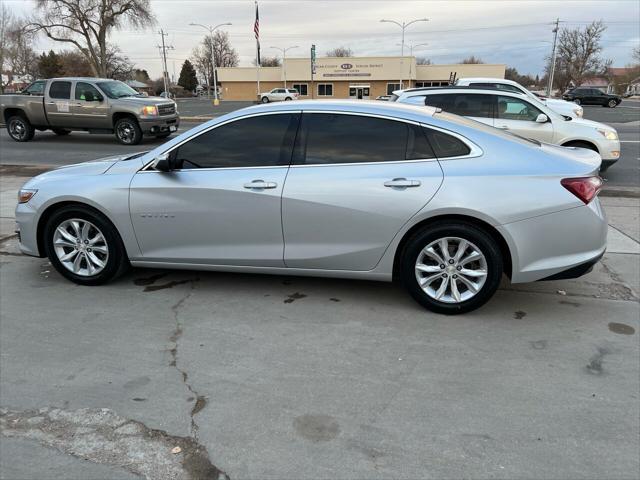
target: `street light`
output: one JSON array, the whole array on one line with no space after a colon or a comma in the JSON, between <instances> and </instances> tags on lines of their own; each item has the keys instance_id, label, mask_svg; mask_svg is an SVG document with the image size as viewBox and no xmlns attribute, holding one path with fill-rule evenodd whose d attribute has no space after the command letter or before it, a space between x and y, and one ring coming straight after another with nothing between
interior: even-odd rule
<instances>
[{"instance_id":1,"label":"street light","mask_svg":"<svg viewBox=\"0 0 640 480\"><path fill-rule=\"evenodd\" d=\"M428 45L428 43L423 43L419 44L404 44L410 48L410 56L413 57L413 52L414 48L415 48ZM412 68L411 70L412 64L410 64L409 77L411 77L412 70ZM409 87L411 87L411 78L409 80ZM397 46L401 46L401 44L396 44Z\"/></svg>"},{"instance_id":2,"label":"street light","mask_svg":"<svg viewBox=\"0 0 640 480\"><path fill-rule=\"evenodd\" d=\"M270 48L278 50L282 52L283 56L283 67L284 85L285 89L287 87L286 80L286 52L291 49L298 48L300 47L296 45L293 46L287 47L286 48L274 47L275 46L270 47Z\"/></svg>"},{"instance_id":3,"label":"street light","mask_svg":"<svg viewBox=\"0 0 640 480\"><path fill-rule=\"evenodd\" d=\"M401 50L401 68L400 85L401 90L402 88L402 74L403 62L404 50L405 40L404 42L405 29L412 24L418 22L426 22L430 20L427 18L423 18L419 19L416 19L409 22L403 22L401 23L395 20L381 19L380 22L387 23L392 23L400 27L402 31Z\"/></svg>"},{"instance_id":4,"label":"street light","mask_svg":"<svg viewBox=\"0 0 640 480\"><path fill-rule=\"evenodd\" d=\"M216 27L207 26L197 23L190 23L189 26L198 26L208 30L210 35L212 44L211 49L213 73L214 87L214 105L218 105L219 103L217 87L217 76L215 55L215 51L213 43L213 32L218 28L224 26L229 26L233 23L224 23L214 26ZM209 95L210 87L210 78L208 78L208 98L210 98L210 93Z\"/></svg>"}]
</instances>

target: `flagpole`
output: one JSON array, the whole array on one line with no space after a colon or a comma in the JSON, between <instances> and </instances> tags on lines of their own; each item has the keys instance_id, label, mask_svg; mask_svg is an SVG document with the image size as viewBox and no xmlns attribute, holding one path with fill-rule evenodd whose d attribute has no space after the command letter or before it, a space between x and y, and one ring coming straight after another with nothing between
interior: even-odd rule
<instances>
[{"instance_id":1,"label":"flagpole","mask_svg":"<svg viewBox=\"0 0 640 480\"><path fill-rule=\"evenodd\" d=\"M260 61L259 48L260 50L259 43L259 21L258 4L257 0L255 0L256 12L256 21L254 25L254 31L256 35L256 61L257 83L257 88L256 97L259 102L260 100Z\"/></svg>"}]
</instances>

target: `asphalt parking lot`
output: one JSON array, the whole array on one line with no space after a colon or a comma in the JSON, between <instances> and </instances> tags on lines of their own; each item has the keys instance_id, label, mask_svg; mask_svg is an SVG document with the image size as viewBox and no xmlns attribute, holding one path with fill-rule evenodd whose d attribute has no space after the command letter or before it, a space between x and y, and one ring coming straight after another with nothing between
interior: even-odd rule
<instances>
[{"instance_id":1,"label":"asphalt parking lot","mask_svg":"<svg viewBox=\"0 0 640 480\"><path fill-rule=\"evenodd\" d=\"M113 284L84 288L62 279L46 260L19 255L12 228L17 188L42 165L63 165L120 152L139 151L161 144L155 139L135 148L117 145L112 137L74 133L64 138L41 132L29 144L16 144L0 133L0 329L0 479L289 479L486 478L637 479L640 475L640 198L602 197L610 226L608 252L592 273L577 280L510 285L506 280L492 301L474 313L448 318L421 309L398 285L373 282L218 273L135 269ZM623 158L610 172L620 171L619 184L638 188L638 119L615 123L622 137L637 140L623 144ZM617 110L586 107L587 118Z\"/></svg>"}]
</instances>

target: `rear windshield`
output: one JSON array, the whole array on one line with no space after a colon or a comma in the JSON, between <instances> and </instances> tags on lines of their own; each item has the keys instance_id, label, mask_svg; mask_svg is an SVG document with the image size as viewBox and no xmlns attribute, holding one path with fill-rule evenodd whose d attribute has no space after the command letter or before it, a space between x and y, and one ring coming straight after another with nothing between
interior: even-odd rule
<instances>
[{"instance_id":1,"label":"rear windshield","mask_svg":"<svg viewBox=\"0 0 640 480\"><path fill-rule=\"evenodd\" d=\"M530 146L532 145L541 146L541 143L536 140L529 139L497 128L492 127L480 122L461 116L446 112L435 112L434 118L442 119L452 123L472 128L513 141L516 141Z\"/></svg>"}]
</instances>

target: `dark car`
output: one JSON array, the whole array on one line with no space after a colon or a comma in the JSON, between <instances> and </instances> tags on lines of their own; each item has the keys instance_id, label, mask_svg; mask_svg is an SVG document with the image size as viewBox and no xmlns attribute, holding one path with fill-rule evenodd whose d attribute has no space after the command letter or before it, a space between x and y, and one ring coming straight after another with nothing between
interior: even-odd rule
<instances>
[{"instance_id":1,"label":"dark car","mask_svg":"<svg viewBox=\"0 0 640 480\"><path fill-rule=\"evenodd\" d=\"M563 99L567 101L571 101L577 104L588 105L599 105L613 108L620 104L623 99L619 96L605 93L598 89L594 88L578 87L580 88L575 88L568 91L563 94Z\"/></svg>"}]
</instances>

